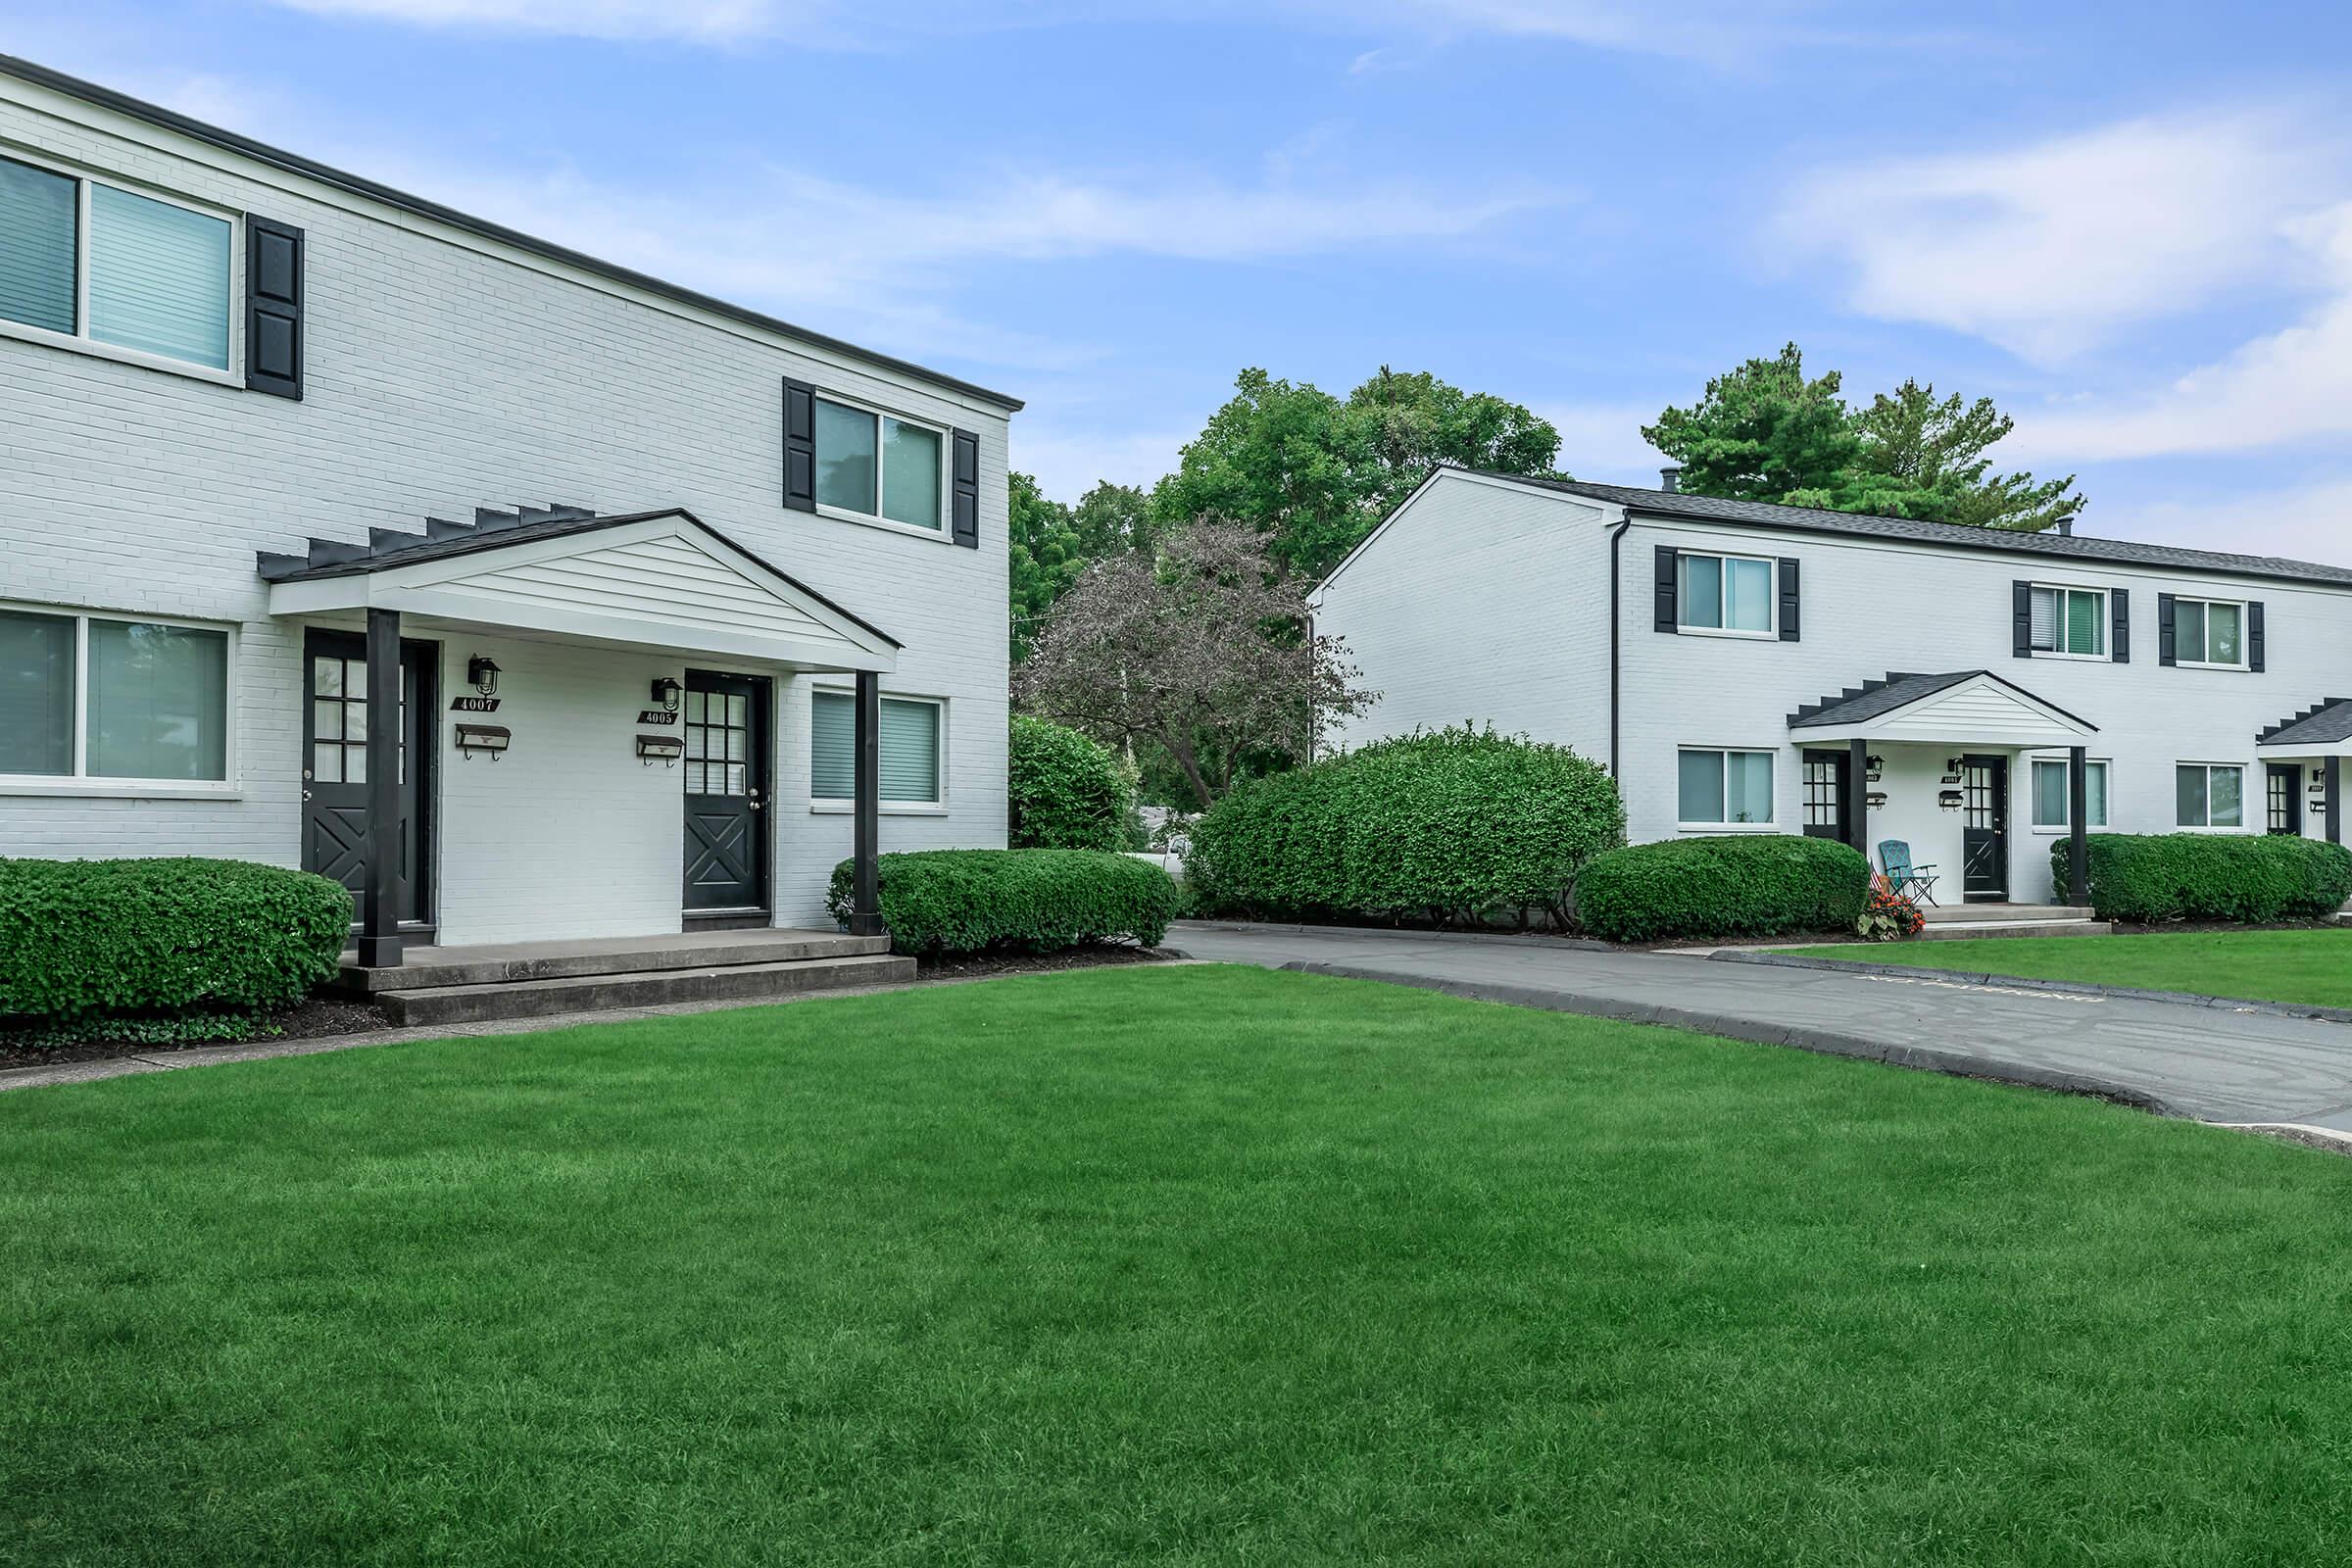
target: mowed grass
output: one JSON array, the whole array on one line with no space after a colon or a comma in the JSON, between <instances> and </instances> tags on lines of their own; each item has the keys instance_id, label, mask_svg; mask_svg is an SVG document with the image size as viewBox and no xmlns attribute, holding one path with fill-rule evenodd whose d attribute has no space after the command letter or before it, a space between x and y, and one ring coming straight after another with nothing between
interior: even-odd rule
<instances>
[{"instance_id":1,"label":"mowed grass","mask_svg":"<svg viewBox=\"0 0 2352 1568\"><path fill-rule=\"evenodd\" d=\"M2237 1563L2337 1561L2352 1525L2352 1161L2078 1100L1322 977L1199 967L1079 973L535 1035L386 1048L0 1095L0 1555L25 1563Z\"/></svg>"},{"instance_id":2,"label":"mowed grass","mask_svg":"<svg viewBox=\"0 0 2352 1568\"><path fill-rule=\"evenodd\" d=\"M2242 999L2352 1007L2352 928L2132 934L2120 936L1995 939L1881 945L1861 950L1850 944L1796 950L1809 956L2161 990Z\"/></svg>"}]
</instances>

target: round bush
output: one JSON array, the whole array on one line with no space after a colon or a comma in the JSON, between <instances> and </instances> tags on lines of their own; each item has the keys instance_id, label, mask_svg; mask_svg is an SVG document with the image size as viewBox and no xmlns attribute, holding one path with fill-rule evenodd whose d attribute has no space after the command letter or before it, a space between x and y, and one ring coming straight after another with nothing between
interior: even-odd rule
<instances>
[{"instance_id":1,"label":"round bush","mask_svg":"<svg viewBox=\"0 0 2352 1568\"><path fill-rule=\"evenodd\" d=\"M352 895L338 883L310 873L242 861L188 858L110 860L0 860L0 1018L60 1023L113 1014L160 1014L290 1005L335 974L352 916Z\"/></svg>"},{"instance_id":2,"label":"round bush","mask_svg":"<svg viewBox=\"0 0 2352 1568\"><path fill-rule=\"evenodd\" d=\"M2098 918L2142 923L2193 920L2251 922L2325 918L2336 912L2352 895L2352 851L2330 843L2279 835L2253 836L2175 833L2158 835L2089 834L2086 843L2089 895ZM2067 887L2069 847L2062 841L2052 851L2054 885Z\"/></svg>"},{"instance_id":3,"label":"round bush","mask_svg":"<svg viewBox=\"0 0 2352 1568\"><path fill-rule=\"evenodd\" d=\"M1463 727L1394 738L1315 764L1243 784L1193 825L1186 873L1202 910L1264 917L1417 918L1444 921L1564 919L1576 874L1592 856L1624 842L1625 811L1615 784L1602 768L1567 748Z\"/></svg>"},{"instance_id":4,"label":"round bush","mask_svg":"<svg viewBox=\"0 0 2352 1568\"><path fill-rule=\"evenodd\" d=\"M1134 785L1118 756L1079 731L1044 720L1015 715L1010 722L1008 761L1009 843L1015 849L1119 850L1126 847Z\"/></svg>"},{"instance_id":5,"label":"round bush","mask_svg":"<svg viewBox=\"0 0 2352 1568\"><path fill-rule=\"evenodd\" d=\"M1158 945L1178 907L1177 885L1156 863L1116 853L1050 850L950 850L880 855L878 858L879 903L896 951L917 955L989 951L1049 952L1092 942L1127 939L1147 947ZM855 864L845 860L834 869L827 908L846 925L851 910Z\"/></svg>"},{"instance_id":6,"label":"round bush","mask_svg":"<svg viewBox=\"0 0 2352 1568\"><path fill-rule=\"evenodd\" d=\"M1870 895L1870 871L1866 858L1851 847L1830 840L1788 835L1726 836L1656 842L1616 850L1595 858L1577 880L1576 914L1584 929L1607 940L1626 942L1777 935L1820 931L1852 932Z\"/></svg>"}]
</instances>

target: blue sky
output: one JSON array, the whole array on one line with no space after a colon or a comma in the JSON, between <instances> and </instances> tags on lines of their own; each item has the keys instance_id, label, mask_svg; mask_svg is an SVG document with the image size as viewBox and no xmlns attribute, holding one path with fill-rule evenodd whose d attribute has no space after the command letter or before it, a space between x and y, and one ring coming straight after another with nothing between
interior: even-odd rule
<instances>
[{"instance_id":1,"label":"blue sky","mask_svg":"<svg viewBox=\"0 0 2352 1568\"><path fill-rule=\"evenodd\" d=\"M1255 0L1249 4L851 4L844 0L0 0L0 46L572 245L1026 397L1013 461L1067 499L1098 477L1148 483L1250 364L1342 392L1386 363L1527 402L1561 425L1563 465L1581 476L1649 482L1656 466L1636 426L1723 368L1793 338L1860 397L1911 375L1998 400L2020 422L2001 457L2043 473L2081 471L2087 532L2352 562L2352 7L2163 3L1930 7L1761 1Z\"/></svg>"}]
</instances>

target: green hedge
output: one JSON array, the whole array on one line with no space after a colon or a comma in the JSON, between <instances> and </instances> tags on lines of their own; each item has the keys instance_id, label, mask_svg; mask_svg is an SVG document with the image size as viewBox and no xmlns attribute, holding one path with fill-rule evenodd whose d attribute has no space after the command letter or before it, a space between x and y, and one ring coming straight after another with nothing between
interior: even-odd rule
<instances>
[{"instance_id":1,"label":"green hedge","mask_svg":"<svg viewBox=\"0 0 2352 1568\"><path fill-rule=\"evenodd\" d=\"M1728 835L1656 842L1617 850L1593 858L1577 881L1577 919L1590 933L1613 941L1766 936L1818 931L1852 932L1868 900L1871 873L1865 857L1850 847L1832 840L1787 835Z\"/></svg>"},{"instance_id":2,"label":"green hedge","mask_svg":"<svg viewBox=\"0 0 2352 1568\"><path fill-rule=\"evenodd\" d=\"M2328 917L2352 896L2352 852L2333 844L2295 837L2186 833L2132 835L2093 833L2086 840L2089 897L2099 918L2143 923L2188 920L2258 922ZM2054 886L2068 886L2068 846L2062 839L2052 850Z\"/></svg>"},{"instance_id":3,"label":"green hedge","mask_svg":"<svg viewBox=\"0 0 2352 1568\"><path fill-rule=\"evenodd\" d=\"M1159 944L1178 906L1177 885L1156 863L1114 853L1055 850L951 850L882 855L877 862L881 910L899 952L922 955L988 951L1050 952L1090 942L1128 939L1148 947ZM827 905L834 916L846 924L851 907L854 861L842 861L834 871Z\"/></svg>"},{"instance_id":4,"label":"green hedge","mask_svg":"<svg viewBox=\"0 0 2352 1568\"><path fill-rule=\"evenodd\" d=\"M352 916L352 895L335 881L300 871L231 860L191 858L113 860L0 860L0 1018L58 1023L122 1014L167 1014L288 1006L335 974Z\"/></svg>"},{"instance_id":5,"label":"green hedge","mask_svg":"<svg viewBox=\"0 0 2352 1568\"><path fill-rule=\"evenodd\" d=\"M1577 871L1594 855L1624 843L1625 812L1615 784L1602 768L1568 749L1463 727L1386 740L1307 767L1244 783L1200 818L1191 831L1186 876L1204 911L1272 918L1343 917L1456 921L1564 919Z\"/></svg>"},{"instance_id":6,"label":"green hedge","mask_svg":"<svg viewBox=\"0 0 2352 1568\"><path fill-rule=\"evenodd\" d=\"M1008 760L1009 843L1016 849L1118 850L1127 847L1128 821L1133 806L1134 784L1119 758L1090 737L1066 726L1017 715L1010 722Z\"/></svg>"}]
</instances>

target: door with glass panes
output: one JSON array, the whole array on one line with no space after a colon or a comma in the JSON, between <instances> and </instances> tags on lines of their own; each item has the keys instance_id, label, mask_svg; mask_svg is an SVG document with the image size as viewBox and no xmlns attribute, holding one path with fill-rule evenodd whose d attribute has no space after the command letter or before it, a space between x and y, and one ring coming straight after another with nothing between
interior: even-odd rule
<instances>
[{"instance_id":1,"label":"door with glass panes","mask_svg":"<svg viewBox=\"0 0 2352 1568\"><path fill-rule=\"evenodd\" d=\"M768 858L766 832L769 682L763 678L689 669L683 710L684 861L683 910L689 917L758 916L767 911L766 871Z\"/></svg>"},{"instance_id":2,"label":"door with glass panes","mask_svg":"<svg viewBox=\"0 0 2352 1568\"><path fill-rule=\"evenodd\" d=\"M366 639L359 634L311 628L305 638L306 698L303 760L304 868L339 881L357 897L365 886L368 866L368 784L366 739L368 719ZM395 881L395 917L406 925L430 921L428 786L432 758L435 652L432 644L403 641L399 726L404 827Z\"/></svg>"}]
</instances>

